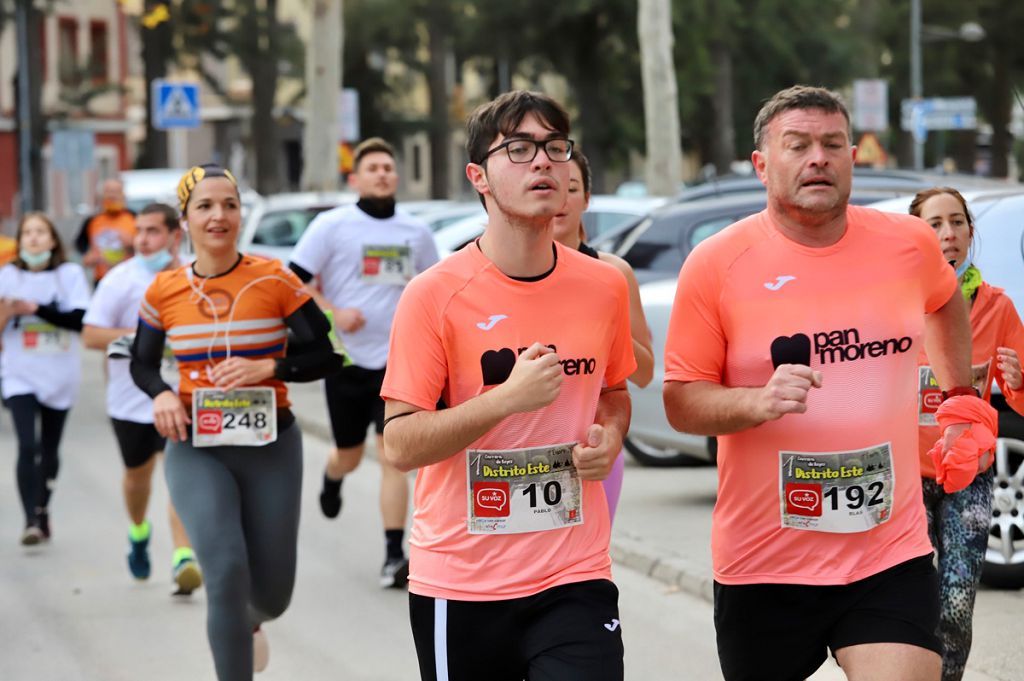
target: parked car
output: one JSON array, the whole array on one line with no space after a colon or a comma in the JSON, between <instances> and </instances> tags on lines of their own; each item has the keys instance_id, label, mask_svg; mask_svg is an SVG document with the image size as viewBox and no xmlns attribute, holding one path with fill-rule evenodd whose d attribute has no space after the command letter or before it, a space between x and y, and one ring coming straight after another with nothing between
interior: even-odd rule
<instances>
[{"instance_id":1,"label":"parked car","mask_svg":"<svg viewBox=\"0 0 1024 681\"><path fill-rule=\"evenodd\" d=\"M664 198L637 198L633 199L616 196L597 195L591 197L589 208L583 215L583 223L590 240L604 233L616 230L623 226L635 224L652 210L666 202ZM487 218L485 210L480 205L479 210L465 218L452 223L435 232L435 242L440 256L443 257L463 247L477 238L483 233Z\"/></svg>"},{"instance_id":2,"label":"parked car","mask_svg":"<svg viewBox=\"0 0 1024 681\"><path fill-rule=\"evenodd\" d=\"M285 193L268 196L255 207L244 221L239 241L239 251L274 258L287 263L294 246L315 217L322 212L346 204L355 203L359 197L353 192L334 192L324 193L305 192L301 193Z\"/></svg>"},{"instance_id":3,"label":"parked car","mask_svg":"<svg viewBox=\"0 0 1024 681\"><path fill-rule=\"evenodd\" d=\"M999 412L999 435L996 451L992 517L990 523L989 543L981 580L990 586L1006 588L1024 588L1024 419L1008 406L994 383L992 404ZM966 191L964 196L975 219L976 229L974 260L988 283L1005 289L1019 313L1024 318L1024 188L988 191ZM905 214L909 208L910 198L881 202L872 207Z\"/></svg>"},{"instance_id":4,"label":"parked car","mask_svg":"<svg viewBox=\"0 0 1024 681\"><path fill-rule=\"evenodd\" d=\"M119 176L124 186L126 207L136 213L150 203L161 202L177 208L178 204L177 191L178 182L188 169L163 169L146 169L122 171ZM257 192L243 185L240 189L240 197L242 201L243 219L262 198Z\"/></svg>"}]
</instances>

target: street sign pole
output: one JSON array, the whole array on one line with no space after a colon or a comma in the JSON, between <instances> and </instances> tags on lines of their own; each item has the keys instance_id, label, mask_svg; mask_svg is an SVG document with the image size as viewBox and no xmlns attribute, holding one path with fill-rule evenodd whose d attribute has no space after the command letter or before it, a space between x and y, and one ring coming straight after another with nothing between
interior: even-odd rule
<instances>
[{"instance_id":1,"label":"street sign pole","mask_svg":"<svg viewBox=\"0 0 1024 681\"><path fill-rule=\"evenodd\" d=\"M923 95L922 61L921 40L921 0L911 0L910 50L911 64L911 99L920 100ZM913 149L914 170L922 170L924 166L924 140L915 135Z\"/></svg>"},{"instance_id":2,"label":"street sign pole","mask_svg":"<svg viewBox=\"0 0 1024 681\"><path fill-rule=\"evenodd\" d=\"M35 207L31 165L32 129L30 107L30 101L29 37L28 22L29 4L28 0L19 0L16 4L16 16L18 52L18 91L19 171L20 179L19 191L22 213L31 212Z\"/></svg>"}]
</instances>

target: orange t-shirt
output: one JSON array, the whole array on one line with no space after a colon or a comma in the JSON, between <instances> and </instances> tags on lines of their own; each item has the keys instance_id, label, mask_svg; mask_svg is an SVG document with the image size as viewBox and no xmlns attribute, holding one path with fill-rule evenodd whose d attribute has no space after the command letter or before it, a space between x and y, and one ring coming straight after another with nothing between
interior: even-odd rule
<instances>
[{"instance_id":1,"label":"orange t-shirt","mask_svg":"<svg viewBox=\"0 0 1024 681\"><path fill-rule=\"evenodd\" d=\"M1016 350L1019 356L1024 357L1024 326L1012 302L1001 289L982 282L970 311L970 321L972 332L972 362L973 384L981 393L983 399L990 400L992 380L997 382L1008 404L1018 412L1024 414L1024 391L1007 389L996 363L996 347L1009 347ZM935 420L935 412L941 400L941 390L929 366L927 355L923 347L919 355L918 396L919 451L922 477L935 479L934 465L928 452L941 435Z\"/></svg>"},{"instance_id":2,"label":"orange t-shirt","mask_svg":"<svg viewBox=\"0 0 1024 681\"><path fill-rule=\"evenodd\" d=\"M665 381L707 381L729 387L764 387L779 363L804 363L823 373L823 387L809 391L806 413L789 415L740 432L719 437L719 493L713 516L712 553L715 579L722 584L779 583L808 584L847 584L930 552L917 461L915 375L925 315L944 305L956 289L955 274L942 257L934 232L921 219L850 206L847 210L847 231L837 243L821 249L803 246L782 235L766 211L741 221L699 245L682 266L666 344Z\"/></svg>"},{"instance_id":3,"label":"orange t-shirt","mask_svg":"<svg viewBox=\"0 0 1024 681\"><path fill-rule=\"evenodd\" d=\"M151 327L164 332L178 364L180 376L179 395L186 408L191 408L192 392L198 388L216 388L207 375L207 369L228 357L228 344L230 340L230 355L255 359L285 357L288 330L284 320L310 299L297 276L278 261L244 254L237 266L224 275L207 278L189 276L191 265L159 273L147 290L140 308L140 320ZM275 388L277 408L288 407L287 389L282 381L271 378L256 385Z\"/></svg>"},{"instance_id":4,"label":"orange t-shirt","mask_svg":"<svg viewBox=\"0 0 1024 681\"><path fill-rule=\"evenodd\" d=\"M470 507L474 502L467 465L467 450L508 450L581 441L595 417L602 386L623 382L635 369L629 323L628 291L624 277L614 267L558 245L556 268L543 279L527 282L507 278L473 243L414 278L401 297L394 320L382 397L434 411L439 400L454 408L505 381L518 352L536 342L556 347L565 378L557 399L544 409L510 416L468 448L441 462L421 468L416 477L410 551L410 591L424 596L460 600L499 600L529 596L557 585L610 577L609 537L610 523L601 482L581 482L582 522L553 529L511 534L470 534Z\"/></svg>"},{"instance_id":5,"label":"orange t-shirt","mask_svg":"<svg viewBox=\"0 0 1024 681\"><path fill-rule=\"evenodd\" d=\"M137 232L134 214L127 210L123 210L115 214L101 212L90 219L87 228L87 232L90 248L98 249L102 257L101 261L94 267L94 278L99 281L112 267L129 257L129 250L125 245L125 240L129 245Z\"/></svg>"}]
</instances>

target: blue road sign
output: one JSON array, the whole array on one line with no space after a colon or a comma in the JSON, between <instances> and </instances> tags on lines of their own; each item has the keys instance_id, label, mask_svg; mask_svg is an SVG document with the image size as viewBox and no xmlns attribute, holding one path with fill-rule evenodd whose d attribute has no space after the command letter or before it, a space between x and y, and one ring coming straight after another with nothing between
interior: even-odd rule
<instances>
[{"instance_id":1,"label":"blue road sign","mask_svg":"<svg viewBox=\"0 0 1024 681\"><path fill-rule=\"evenodd\" d=\"M194 128L200 126L199 84L195 83L181 82L170 82L158 79L152 82L152 118L154 127L161 130L176 128Z\"/></svg>"}]
</instances>

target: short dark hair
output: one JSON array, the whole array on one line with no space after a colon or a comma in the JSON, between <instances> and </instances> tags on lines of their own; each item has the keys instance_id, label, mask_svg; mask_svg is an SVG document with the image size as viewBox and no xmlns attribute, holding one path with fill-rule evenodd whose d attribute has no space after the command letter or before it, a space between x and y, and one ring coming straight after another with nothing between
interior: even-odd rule
<instances>
[{"instance_id":1,"label":"short dark hair","mask_svg":"<svg viewBox=\"0 0 1024 681\"><path fill-rule=\"evenodd\" d=\"M786 111L797 109L819 109L829 113L841 113L847 121L847 136L852 140L849 127L850 119L848 110L840 95L824 88L801 85L796 85L778 92L763 105L756 117L753 130L755 148L759 150L763 149L765 130L770 122L776 117Z\"/></svg>"},{"instance_id":2,"label":"short dark hair","mask_svg":"<svg viewBox=\"0 0 1024 681\"><path fill-rule=\"evenodd\" d=\"M172 207L162 203L155 202L146 205L139 211L139 215L156 214L162 215L165 226L172 232L180 228L180 224L177 211Z\"/></svg>"},{"instance_id":3,"label":"short dark hair","mask_svg":"<svg viewBox=\"0 0 1024 681\"><path fill-rule=\"evenodd\" d=\"M515 131L528 114L533 113L546 125L553 130L568 137L570 130L569 116L563 107L551 97L543 93L521 90L502 93L495 99L478 107L472 114L467 123L467 151L470 162L477 164L483 164L490 145L498 134L508 135Z\"/></svg>"},{"instance_id":4,"label":"short dark hair","mask_svg":"<svg viewBox=\"0 0 1024 681\"><path fill-rule=\"evenodd\" d=\"M353 169L358 170L361 160L366 156L372 153L380 152L388 154L393 159L397 158L393 146L381 137L371 137L361 142L355 149L353 155Z\"/></svg>"},{"instance_id":5,"label":"short dark hair","mask_svg":"<svg viewBox=\"0 0 1024 681\"><path fill-rule=\"evenodd\" d=\"M570 161L575 163L581 172L584 194L589 195L591 191L592 179L592 172L588 159L578 145L574 145Z\"/></svg>"},{"instance_id":6,"label":"short dark hair","mask_svg":"<svg viewBox=\"0 0 1024 681\"><path fill-rule=\"evenodd\" d=\"M31 268L20 256L20 241L24 227L29 220L35 218L45 223L54 242L54 247L51 251L51 257L46 269L54 269L67 261L63 244L58 231L52 220L44 213L40 211L32 211L24 214L18 222L15 237L19 253L11 263L20 269L27 270Z\"/></svg>"}]
</instances>

